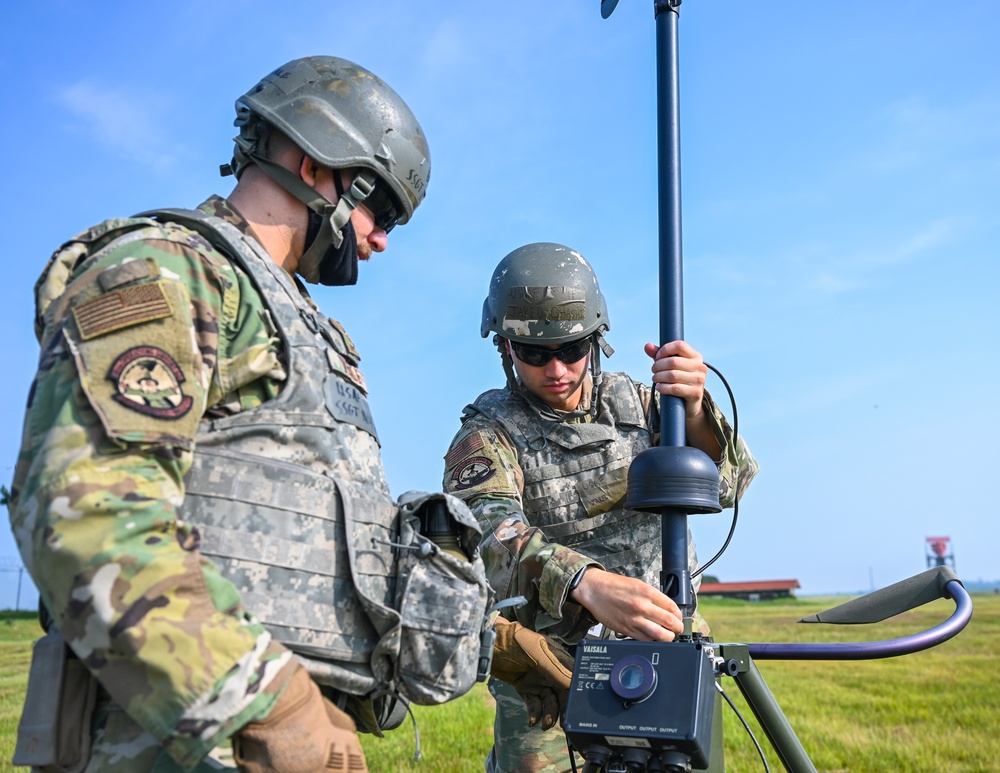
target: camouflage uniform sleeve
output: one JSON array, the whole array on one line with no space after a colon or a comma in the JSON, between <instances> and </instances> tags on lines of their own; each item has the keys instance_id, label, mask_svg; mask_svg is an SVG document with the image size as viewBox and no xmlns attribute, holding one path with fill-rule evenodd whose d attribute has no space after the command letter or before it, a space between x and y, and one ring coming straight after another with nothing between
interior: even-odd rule
<instances>
[{"instance_id":1,"label":"camouflage uniform sleeve","mask_svg":"<svg viewBox=\"0 0 1000 773\"><path fill-rule=\"evenodd\" d=\"M720 505L724 508L730 508L741 498L759 470L759 466L742 437L736 437L732 427L708 391L706 389L703 400L703 406L711 428L723 452L721 458L713 460L719 469ZM659 430L658 402L653 400L655 393L650 386L636 382L648 419L648 425L654 433L654 442L658 442Z\"/></svg>"},{"instance_id":2,"label":"camouflage uniform sleeve","mask_svg":"<svg viewBox=\"0 0 1000 773\"><path fill-rule=\"evenodd\" d=\"M721 410L706 390L703 401L704 407L720 445L724 449L722 458L715 461L720 471L720 504L725 508L731 507L742 497L759 470L759 466L742 437L737 437Z\"/></svg>"},{"instance_id":3,"label":"camouflage uniform sleeve","mask_svg":"<svg viewBox=\"0 0 1000 773\"><path fill-rule=\"evenodd\" d=\"M40 326L42 350L28 405L12 496L11 523L25 563L58 627L76 654L132 719L152 734L186 770L194 766L207 752L248 722L266 715L290 675L290 656L241 605L238 593L199 552L197 530L177 519L197 425L209 404L280 368L263 317L240 300L249 283L201 239L175 226L146 227L106 246L72 275L64 292L51 292ZM230 339L236 339L243 351L230 358ZM50 270L39 284L43 306L46 279L53 276Z\"/></svg>"},{"instance_id":4,"label":"camouflage uniform sleeve","mask_svg":"<svg viewBox=\"0 0 1000 773\"><path fill-rule=\"evenodd\" d=\"M518 621L534 630L572 641L579 638L596 622L583 607L567 600L569 584L582 567L601 565L567 547L549 541L538 527L532 527L522 509L523 478L515 450L504 434L498 431L487 421L474 419L467 421L454 439L445 458L444 489L464 500L475 515L483 532L482 549L488 578L499 599L522 595L527 602L512 612Z\"/></svg>"}]
</instances>

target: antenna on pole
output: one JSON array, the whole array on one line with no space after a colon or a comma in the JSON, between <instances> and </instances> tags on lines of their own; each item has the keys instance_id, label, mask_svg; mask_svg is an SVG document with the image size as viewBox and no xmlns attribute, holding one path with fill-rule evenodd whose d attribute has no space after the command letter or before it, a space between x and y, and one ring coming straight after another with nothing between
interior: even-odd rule
<instances>
[{"instance_id":1,"label":"antenna on pole","mask_svg":"<svg viewBox=\"0 0 1000 773\"><path fill-rule=\"evenodd\" d=\"M660 443L636 455L628 471L626 508L657 513L661 516L662 559L660 581L662 592L676 603L684 618L684 633L670 643L604 640L597 644L582 643L577 649L573 680L562 724L571 747L585 756L584 771L708 770L712 749L716 667L713 648L704 646L701 633L693 630L695 601L688 561L687 514L719 512L719 473L713 461L703 451L686 445L685 407L682 399L662 394L660 402ZM679 110L677 28L680 0L654 0L657 38L657 79L660 344L683 339L680 198ZM602 16L607 19L618 0L602 0ZM668 688L656 690L659 672L667 675Z\"/></svg>"},{"instance_id":2,"label":"antenna on pole","mask_svg":"<svg viewBox=\"0 0 1000 773\"><path fill-rule=\"evenodd\" d=\"M663 394L660 400L660 445L645 450L635 457L629 469L626 506L633 509L660 513L662 521L661 533L662 545L661 590L676 602L685 617L692 616L695 604L688 561L687 515L720 512L718 471L713 461L703 451L686 445L685 410L683 399ZM660 344L684 339L681 204L678 26L680 0L655 0L656 30L658 169L659 295Z\"/></svg>"}]
</instances>

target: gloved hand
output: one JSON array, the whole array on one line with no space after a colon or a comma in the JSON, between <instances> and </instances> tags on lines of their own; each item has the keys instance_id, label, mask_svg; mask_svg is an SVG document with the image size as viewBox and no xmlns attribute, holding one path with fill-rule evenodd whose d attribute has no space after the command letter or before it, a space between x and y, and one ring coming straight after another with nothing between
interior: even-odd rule
<instances>
[{"instance_id":1,"label":"gloved hand","mask_svg":"<svg viewBox=\"0 0 1000 773\"><path fill-rule=\"evenodd\" d=\"M517 623L498 618L496 622L496 638L491 672L493 676L513 686L527 706L529 717L529 728L541 722L543 731L553 727L565 709L571 682L574 659L558 643Z\"/></svg>"},{"instance_id":2,"label":"gloved hand","mask_svg":"<svg viewBox=\"0 0 1000 773\"><path fill-rule=\"evenodd\" d=\"M294 675L265 719L245 725L233 738L234 757L240 773L318 773L328 771L339 773L367 773L368 769L353 719L321 695L317 686L303 667L296 664Z\"/></svg>"}]
</instances>

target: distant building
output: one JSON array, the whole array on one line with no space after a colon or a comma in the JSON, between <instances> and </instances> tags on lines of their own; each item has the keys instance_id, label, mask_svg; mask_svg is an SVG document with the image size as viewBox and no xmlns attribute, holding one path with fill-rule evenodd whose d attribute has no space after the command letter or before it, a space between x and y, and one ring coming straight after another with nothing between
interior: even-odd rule
<instances>
[{"instance_id":1,"label":"distant building","mask_svg":"<svg viewBox=\"0 0 1000 773\"><path fill-rule=\"evenodd\" d=\"M768 600L794 597L793 590L801 587L798 581L793 579L779 580L736 582L702 582L698 594L702 597L706 596L732 598L754 601Z\"/></svg>"}]
</instances>

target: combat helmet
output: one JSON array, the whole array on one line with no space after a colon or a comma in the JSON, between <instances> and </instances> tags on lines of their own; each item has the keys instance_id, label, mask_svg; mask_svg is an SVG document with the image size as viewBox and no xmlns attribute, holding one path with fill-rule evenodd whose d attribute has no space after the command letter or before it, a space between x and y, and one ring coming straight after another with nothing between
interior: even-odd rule
<instances>
[{"instance_id":1,"label":"combat helmet","mask_svg":"<svg viewBox=\"0 0 1000 773\"><path fill-rule=\"evenodd\" d=\"M481 334L484 338L494 332L493 340L501 354L509 386L517 385L511 364L503 340L539 345L567 343L591 336L597 345L591 363L595 387L600 383L599 350L609 357L614 352L602 335L610 329L610 320L605 299L592 266L578 251L558 243L540 242L519 247L505 256L494 270L482 311Z\"/></svg>"},{"instance_id":2,"label":"combat helmet","mask_svg":"<svg viewBox=\"0 0 1000 773\"><path fill-rule=\"evenodd\" d=\"M500 337L527 344L554 344L578 340L594 333L602 334L611 328L606 303L591 265L580 253L562 244L543 242L519 247L504 257L494 271L482 311L481 334L485 339L491 331Z\"/></svg>"},{"instance_id":3,"label":"combat helmet","mask_svg":"<svg viewBox=\"0 0 1000 773\"><path fill-rule=\"evenodd\" d=\"M325 220L324 229L331 228L327 238L339 247L339 233L356 205L364 202L385 230L408 221L425 196L430 176L430 156L427 140L417 120L402 98L380 78L361 66L347 60L330 56L311 56L291 61L273 71L237 100L235 125L240 129L231 163L222 167L223 174L234 173L238 178L249 163L256 163L266 174ZM296 176L266 158L260 140L265 134L259 123L277 128L314 160L333 169L356 168L361 170L335 209L318 200L319 194Z\"/></svg>"}]
</instances>

